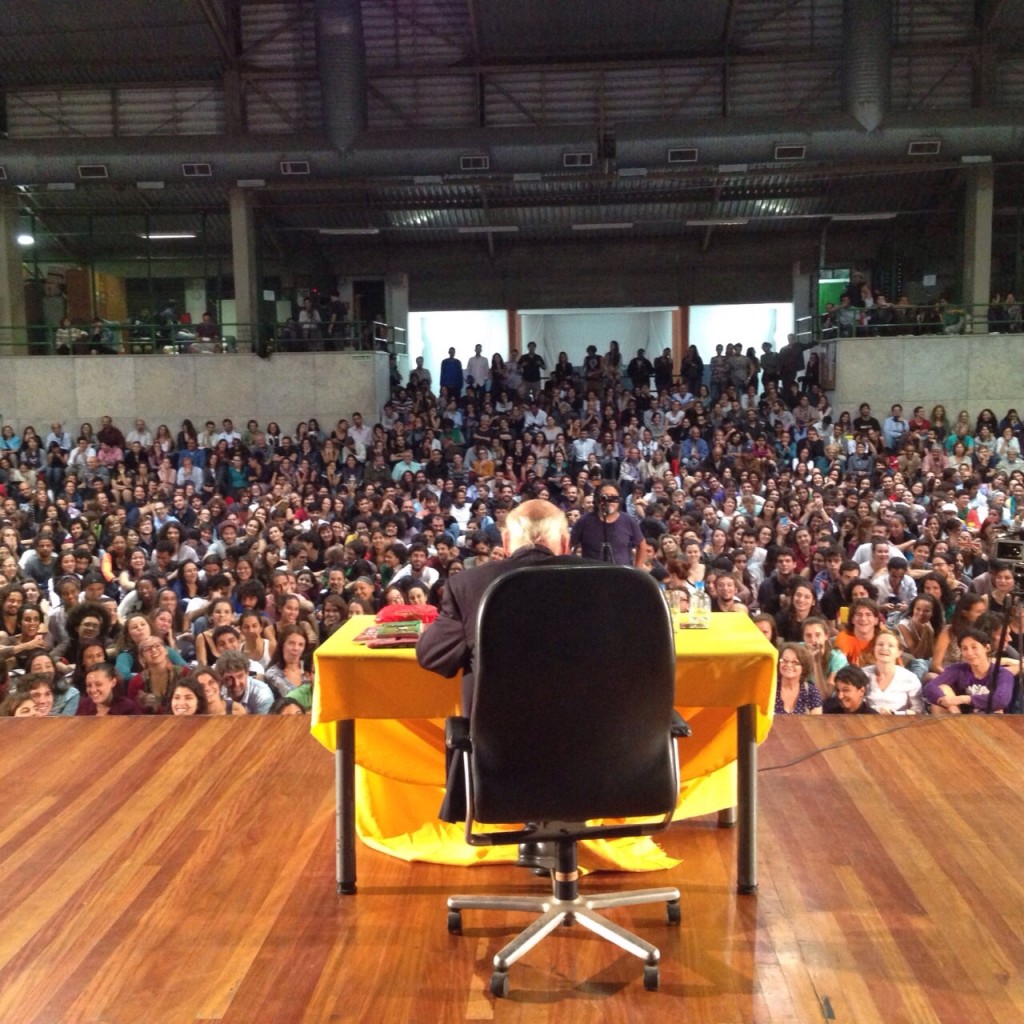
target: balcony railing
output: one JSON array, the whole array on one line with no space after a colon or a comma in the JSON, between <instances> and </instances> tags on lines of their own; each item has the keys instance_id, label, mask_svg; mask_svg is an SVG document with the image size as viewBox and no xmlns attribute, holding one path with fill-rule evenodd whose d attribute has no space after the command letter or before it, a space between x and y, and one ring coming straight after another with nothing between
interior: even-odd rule
<instances>
[{"instance_id":1,"label":"balcony railing","mask_svg":"<svg viewBox=\"0 0 1024 1024\"><path fill-rule=\"evenodd\" d=\"M401 355L407 351L406 332L403 328L378 321L350 321L334 324L301 324L290 320L282 323L237 323L219 324L214 335L203 337L202 324L142 322L122 323L104 321L98 332L92 333L91 325L61 328L50 325L0 326L0 356L49 355L70 356L91 355L208 354L248 352L263 356L278 353L321 351L385 351Z\"/></svg>"}]
</instances>

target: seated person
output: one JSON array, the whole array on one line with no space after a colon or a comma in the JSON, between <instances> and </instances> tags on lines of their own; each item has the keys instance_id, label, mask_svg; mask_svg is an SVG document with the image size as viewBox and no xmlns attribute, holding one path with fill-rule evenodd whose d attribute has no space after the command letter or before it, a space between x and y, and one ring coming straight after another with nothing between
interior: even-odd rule
<instances>
[{"instance_id":1,"label":"seated person","mask_svg":"<svg viewBox=\"0 0 1024 1024\"><path fill-rule=\"evenodd\" d=\"M869 680L863 669L855 665L846 665L835 673L835 693L825 700L823 706L823 714L878 714L867 699L867 690L869 686Z\"/></svg>"},{"instance_id":2,"label":"seated person","mask_svg":"<svg viewBox=\"0 0 1024 1024\"><path fill-rule=\"evenodd\" d=\"M1000 667L996 674L994 692L992 688L991 640L984 631L970 626L959 637L959 649L962 660L948 667L924 686L924 697L933 713L963 714L968 713L1004 713L1013 697L1014 679L1008 668Z\"/></svg>"},{"instance_id":3,"label":"seated person","mask_svg":"<svg viewBox=\"0 0 1024 1024\"><path fill-rule=\"evenodd\" d=\"M130 715L138 715L142 713L137 703L124 695L121 683L118 680L113 666L108 663L100 663L89 669L85 676L85 694L81 699L76 716Z\"/></svg>"}]
</instances>

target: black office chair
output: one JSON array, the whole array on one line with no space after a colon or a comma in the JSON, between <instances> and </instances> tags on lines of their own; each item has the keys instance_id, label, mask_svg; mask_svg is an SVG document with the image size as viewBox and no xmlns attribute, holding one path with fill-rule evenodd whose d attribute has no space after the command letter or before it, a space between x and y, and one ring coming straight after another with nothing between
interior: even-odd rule
<instances>
[{"instance_id":1,"label":"black office chair","mask_svg":"<svg viewBox=\"0 0 1024 1024\"><path fill-rule=\"evenodd\" d=\"M447 745L464 759L467 799L466 839L472 846L548 842L557 848L550 896L454 896L448 899L448 931L460 935L465 908L538 911L539 917L496 955L489 989L496 997L508 994L508 967L563 923L576 922L644 960L644 987L658 989L660 950L595 911L612 907L665 901L669 923L680 922L679 889L661 888L583 896L578 891L577 840L648 835L667 827L678 800L679 778L676 739L690 731L674 709L675 660L672 622L655 579L632 568L607 565L560 565L513 570L493 581L480 606L471 717L448 719ZM501 831L477 831L473 822L492 825L522 822L523 827ZM588 820L655 817L655 821L587 825Z\"/></svg>"}]
</instances>

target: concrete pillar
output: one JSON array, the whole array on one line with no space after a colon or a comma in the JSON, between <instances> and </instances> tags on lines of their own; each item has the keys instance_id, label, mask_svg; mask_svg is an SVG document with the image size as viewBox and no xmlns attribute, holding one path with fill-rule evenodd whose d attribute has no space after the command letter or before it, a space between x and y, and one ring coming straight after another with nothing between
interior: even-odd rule
<instances>
[{"instance_id":1,"label":"concrete pillar","mask_svg":"<svg viewBox=\"0 0 1024 1024\"><path fill-rule=\"evenodd\" d=\"M26 324L25 289L22 262L24 250L17 245L16 238L18 232L19 208L16 196L3 194L0 198L0 354L11 354L24 351L27 343L25 328Z\"/></svg>"},{"instance_id":2,"label":"concrete pillar","mask_svg":"<svg viewBox=\"0 0 1024 1024\"><path fill-rule=\"evenodd\" d=\"M240 349L246 349L259 338L257 289L256 244L254 216L251 194L243 189L234 188L229 191L229 202L232 240L232 264L235 294L235 318L238 324L237 336Z\"/></svg>"},{"instance_id":3,"label":"concrete pillar","mask_svg":"<svg viewBox=\"0 0 1024 1024\"><path fill-rule=\"evenodd\" d=\"M814 279L811 273L805 271L799 261L794 261L792 269L794 317L794 325L793 329L802 342L808 342L815 329L816 311L816 296L814 292Z\"/></svg>"},{"instance_id":4,"label":"concrete pillar","mask_svg":"<svg viewBox=\"0 0 1024 1024\"><path fill-rule=\"evenodd\" d=\"M993 164L978 164L965 168L966 181L964 247L962 256L963 268L963 298L976 324L985 321L987 306L990 298L994 180ZM988 329L982 326L975 328L982 331Z\"/></svg>"},{"instance_id":5,"label":"concrete pillar","mask_svg":"<svg viewBox=\"0 0 1024 1024\"><path fill-rule=\"evenodd\" d=\"M404 339L408 328L409 306L409 279L407 274L398 272L388 272L385 281L385 316L389 325L401 329L396 336L396 340Z\"/></svg>"}]
</instances>

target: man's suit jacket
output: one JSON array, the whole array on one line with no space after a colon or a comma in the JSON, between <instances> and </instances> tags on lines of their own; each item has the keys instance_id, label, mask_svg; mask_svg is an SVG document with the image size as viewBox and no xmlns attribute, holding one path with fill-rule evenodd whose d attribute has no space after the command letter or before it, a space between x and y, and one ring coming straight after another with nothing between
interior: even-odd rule
<instances>
[{"instance_id":1,"label":"man's suit jacket","mask_svg":"<svg viewBox=\"0 0 1024 1024\"><path fill-rule=\"evenodd\" d=\"M556 556L548 549L536 546L520 549L506 559L493 560L451 576L447 580L439 617L422 634L416 646L417 660L421 666L446 678L453 678L461 669L463 673L462 694L463 715L469 718L473 691L473 657L476 644L477 615L482 598L490 583L501 574L517 568L563 564L584 564L588 561L572 555Z\"/></svg>"},{"instance_id":2,"label":"man's suit jacket","mask_svg":"<svg viewBox=\"0 0 1024 1024\"><path fill-rule=\"evenodd\" d=\"M536 547L521 548L506 559L491 561L448 577L440 614L421 636L416 647L417 658L421 666L449 679L463 670L462 697L462 715L470 717L473 689L473 658L475 649L478 611L484 594L491 582L503 573L522 567L564 564L584 564L589 561L572 555L556 556L548 548ZM446 751L446 793L438 816L446 822L461 822L466 818L465 780L462 757L452 757L451 751Z\"/></svg>"}]
</instances>

